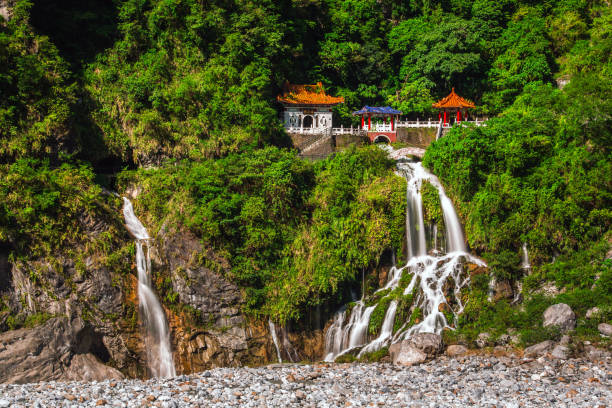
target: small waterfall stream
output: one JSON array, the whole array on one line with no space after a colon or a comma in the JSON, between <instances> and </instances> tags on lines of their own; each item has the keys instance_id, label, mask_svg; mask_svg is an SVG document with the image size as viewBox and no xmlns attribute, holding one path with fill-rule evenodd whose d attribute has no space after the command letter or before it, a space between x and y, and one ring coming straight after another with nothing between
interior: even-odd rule
<instances>
[{"instance_id":1,"label":"small waterfall stream","mask_svg":"<svg viewBox=\"0 0 612 408\"><path fill-rule=\"evenodd\" d=\"M404 296L415 293L412 303L412 310L418 307L422 313L422 319L408 328L409 322L405 322L393 334L398 304L397 300L391 300L385 314L378 337L374 339L368 339L367 334L371 315L376 305L366 307L363 299L355 304L346 323L346 306L339 310L326 334L326 345L325 360L330 361L356 347L363 346L359 354L376 351L385 346L405 339L416 333L422 332L439 333L445 328L451 327L447 317L451 315L455 321L458 314L462 313L464 306L461 299L461 289L469 283L469 277L462 277L463 263L470 262L481 266L485 265L482 261L470 255L467 250L461 224L451 201L437 177L429 172L418 162L411 162L404 158L398 158L396 174L405 178L407 182L406 203L406 229L408 260L404 266L400 267L393 266L389 272L386 284L376 292L398 288L404 274L411 274L410 282L403 292ZM438 227L433 228L434 238L428 255L421 192L422 181L427 181L437 188L446 229L446 253L437 244ZM454 297L453 308L448 303L444 291L450 280ZM390 146L383 146L390 153L394 152Z\"/></svg>"},{"instance_id":2,"label":"small waterfall stream","mask_svg":"<svg viewBox=\"0 0 612 408\"><path fill-rule=\"evenodd\" d=\"M521 268L525 270L528 274L531 269L528 250L527 245L526 243L523 243L522 246Z\"/></svg>"},{"instance_id":3,"label":"small waterfall stream","mask_svg":"<svg viewBox=\"0 0 612 408\"><path fill-rule=\"evenodd\" d=\"M271 319L269 319L268 323L270 332L271 334L276 351L277 357L279 363L282 363L282 359L281 354L280 347L277 334L275 325Z\"/></svg>"},{"instance_id":4,"label":"small waterfall stream","mask_svg":"<svg viewBox=\"0 0 612 408\"><path fill-rule=\"evenodd\" d=\"M127 229L136 239L136 263L138 274L138 290L139 304L144 330L144 338L148 367L153 377L170 377L176 375L170 343L170 334L168 324L162 307L152 287L149 274L151 269L150 254L148 242L150 238L146 229L135 215L132 204L129 199L124 197L123 213Z\"/></svg>"}]
</instances>

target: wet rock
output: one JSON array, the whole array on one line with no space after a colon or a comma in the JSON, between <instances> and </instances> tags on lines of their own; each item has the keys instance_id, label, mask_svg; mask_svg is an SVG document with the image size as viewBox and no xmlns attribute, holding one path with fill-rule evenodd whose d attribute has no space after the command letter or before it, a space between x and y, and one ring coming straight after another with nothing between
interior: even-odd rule
<instances>
[{"instance_id":1,"label":"wet rock","mask_svg":"<svg viewBox=\"0 0 612 408\"><path fill-rule=\"evenodd\" d=\"M593 307L588 310L587 311L585 315L586 318L589 319L597 317L600 313L600 309L597 307Z\"/></svg>"},{"instance_id":2,"label":"wet rock","mask_svg":"<svg viewBox=\"0 0 612 408\"><path fill-rule=\"evenodd\" d=\"M612 325L606 323L602 323L598 325L598 329L601 335L609 337L612 336Z\"/></svg>"},{"instance_id":3,"label":"wet rock","mask_svg":"<svg viewBox=\"0 0 612 408\"><path fill-rule=\"evenodd\" d=\"M476 341L476 345L480 348L488 347L486 346L490 345L490 338L491 337L489 333L483 332L485 333L480 333L477 337Z\"/></svg>"},{"instance_id":4,"label":"wet rock","mask_svg":"<svg viewBox=\"0 0 612 408\"><path fill-rule=\"evenodd\" d=\"M433 357L439 354L442 350L443 343L441 336L433 333L418 333L413 335L407 340L411 346L423 352L428 357Z\"/></svg>"},{"instance_id":5,"label":"wet rock","mask_svg":"<svg viewBox=\"0 0 612 408\"><path fill-rule=\"evenodd\" d=\"M551 350L554 346L554 342L550 340L546 340L546 341L539 343L529 347L524 350L524 357L538 357L545 354Z\"/></svg>"},{"instance_id":6,"label":"wet rock","mask_svg":"<svg viewBox=\"0 0 612 408\"><path fill-rule=\"evenodd\" d=\"M455 357L462 356L468 353L468 348L462 345L451 345L447 347L446 351L446 355L450 356L451 357Z\"/></svg>"},{"instance_id":7,"label":"wet rock","mask_svg":"<svg viewBox=\"0 0 612 408\"><path fill-rule=\"evenodd\" d=\"M566 332L575 328L576 324L576 317L574 313L571 309L567 304L560 303L548 307L544 313L544 319L543 326L548 327L557 326L562 332Z\"/></svg>"}]
</instances>

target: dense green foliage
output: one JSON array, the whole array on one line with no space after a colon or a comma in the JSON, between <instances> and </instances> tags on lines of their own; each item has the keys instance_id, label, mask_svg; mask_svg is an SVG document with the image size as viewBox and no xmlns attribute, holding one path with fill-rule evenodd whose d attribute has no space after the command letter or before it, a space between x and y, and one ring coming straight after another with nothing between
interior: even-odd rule
<instances>
[{"instance_id":1,"label":"dense green foliage","mask_svg":"<svg viewBox=\"0 0 612 408\"><path fill-rule=\"evenodd\" d=\"M301 160L293 153L273 148L261 149L241 154L231 154L222 159L180 163L155 170L140 170L134 173L123 173L121 184L136 183L144 188L137 201L139 212L147 214L146 225L160 227L172 222L184 225L201 238L204 245L230 263L229 277L246 289L249 312L263 312L280 321L299 318L307 306L317 305L327 301L340 302L344 293L363 271L375 265L385 248L400 248L403 241L404 197L405 181L393 174L394 163L386 158L382 150L373 147L359 150L352 149L315 165Z\"/></svg>"},{"instance_id":2,"label":"dense green foliage","mask_svg":"<svg viewBox=\"0 0 612 408\"><path fill-rule=\"evenodd\" d=\"M366 104L392 104L409 114L432 115L431 103L455 86L459 93L475 100L481 112L497 113L510 105L526 84L539 81L552 82L558 61L567 61L565 72L571 75L586 58L591 66L601 61L598 56L610 49L593 50L593 43L606 38L605 23L609 18L596 3L581 1L491 2L486 0L407 2L369 0L275 1L118 0L111 2L88 0L73 3L70 14L46 0L19 0L7 29L2 28L2 41L8 51L0 56L4 72L1 87L9 86L1 120L19 136L11 150L26 149L32 138L58 138L71 133L72 150L80 151L82 156L94 160L118 160L140 164L158 164L169 158L193 158L216 157L248 147L287 143L276 118L274 99L285 80L300 83L322 81L331 92L344 96L347 102L336 107L337 119L348 125L353 120L349 112ZM48 36L34 35L28 23L30 8L35 31ZM96 151L79 149L78 139L88 140L85 144ZM38 149L58 144L31 144ZM37 108L25 113L24 103ZM28 136L24 126L32 127ZM79 36L72 35L78 26Z\"/></svg>"},{"instance_id":3,"label":"dense green foliage","mask_svg":"<svg viewBox=\"0 0 612 408\"><path fill-rule=\"evenodd\" d=\"M68 137L72 103L75 97L74 86L70 83L68 66L60 57L54 45L46 38L33 34L28 24L30 2L17 2L12 20L4 27L0 26L0 165L22 157L56 157L59 152L68 152L75 141Z\"/></svg>"},{"instance_id":4,"label":"dense green foliage","mask_svg":"<svg viewBox=\"0 0 612 408\"><path fill-rule=\"evenodd\" d=\"M532 333L541 321L541 313L547 305L558 302L567 303L582 317L589 307L599 306L603 313L600 319L610 320L612 265L607 257L611 238L610 227L612 223L612 164L610 149L612 145L612 78L610 74L610 49L612 42L609 9L601 9L590 31L590 39L575 43L562 66L563 71L572 73L571 82L561 90L544 83L531 83L499 117L490 120L484 128L456 128L428 149L424 161L448 186L463 217L470 246L487 259L494 275L499 279L519 280L524 273L520 263L522 242L528 247L533 273L524 280L525 311L510 311L508 304L492 305L486 301L486 289L473 291L462 322L467 330L477 331L490 324L498 328L510 326L524 329L525 341L534 341L540 338ZM540 286L551 280L562 292L555 297L545 297L539 293ZM587 330L594 323L581 320L578 330Z\"/></svg>"},{"instance_id":5,"label":"dense green foliage","mask_svg":"<svg viewBox=\"0 0 612 408\"><path fill-rule=\"evenodd\" d=\"M276 97L285 81L304 83L322 82L330 93L345 96L346 103L335 107L335 120L347 125L358 120L349 113L363 105L390 104L413 116L434 116L430 104L456 87L458 93L477 102L476 114L498 115L481 128L456 128L429 148L424 163L443 180L465 223L470 246L486 259L497 279L521 279L520 246L526 242L534 265L533 274L525 279L526 310L519 312L502 302L491 306L477 281L461 325L474 333L484 326L514 325L535 340L533 316L553 300L534 293L543 282L552 280L566 291L557 297L582 314L587 306L600 305L609 321L610 263L604 260L610 242L612 172L610 156L612 20L609 4L596 0L499 1L283 0L128 0L72 2L69 11L47 0L16 0L10 21L0 23L0 248L9 248L13 258L48 256L78 242L87 222L102 215L117 224L119 200L103 195L99 180L112 180L120 168L157 167L119 173L119 183L104 183L123 192L131 182L144 188L135 206L148 227L156 233L166 221L194 233L215 256L201 261L226 273L246 291L249 311L284 321L300 318L311 305L334 305L345 300L350 287L377 263L385 249L401 250L404 225L404 181L392 174L392 165L377 148L346 152L316 164L304 162L286 148L289 140L279 124ZM126 239L115 225L95 244L114 268L119 257L117 240ZM436 190L426 183L422 191L427 222L442 222ZM390 293L382 303L399 300L398 315L415 321L422 317L419 309L409 311L409 300ZM377 331L385 309L382 305L375 313L371 333ZM562 90L555 87L555 79L571 82ZM176 294L167 292L166 301L176 302Z\"/></svg>"}]
</instances>

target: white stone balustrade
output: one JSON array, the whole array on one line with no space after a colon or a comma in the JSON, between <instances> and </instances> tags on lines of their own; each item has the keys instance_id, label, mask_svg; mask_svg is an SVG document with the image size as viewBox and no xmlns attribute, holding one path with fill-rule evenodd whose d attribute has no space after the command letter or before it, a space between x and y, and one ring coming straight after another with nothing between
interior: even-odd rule
<instances>
[{"instance_id":1,"label":"white stone balustrade","mask_svg":"<svg viewBox=\"0 0 612 408\"><path fill-rule=\"evenodd\" d=\"M334 128L312 127L286 127L287 133L310 134L331 134L335 135L348 134L362 134L368 131L367 123L364 127L345 127L343 126ZM373 132L392 132L399 128L440 128L440 121L436 120L421 121L417 119L416 121L396 121L392 129L392 123L372 123L369 131ZM441 127L446 128L450 128L455 125L466 126L470 125L479 126L486 126L486 120L476 119L472 121L470 120L448 122Z\"/></svg>"}]
</instances>

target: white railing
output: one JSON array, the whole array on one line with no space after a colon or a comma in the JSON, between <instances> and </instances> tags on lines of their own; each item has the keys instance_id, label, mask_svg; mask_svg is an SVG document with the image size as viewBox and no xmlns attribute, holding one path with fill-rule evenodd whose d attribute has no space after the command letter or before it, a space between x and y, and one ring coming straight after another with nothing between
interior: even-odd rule
<instances>
[{"instance_id":1,"label":"white railing","mask_svg":"<svg viewBox=\"0 0 612 408\"><path fill-rule=\"evenodd\" d=\"M325 128L305 127L290 127L286 128L287 133L309 134L324 134L329 132L329 128Z\"/></svg>"},{"instance_id":2,"label":"white railing","mask_svg":"<svg viewBox=\"0 0 612 408\"><path fill-rule=\"evenodd\" d=\"M393 132L391 123L375 123L373 124L372 124L369 131L382 132ZM368 130L368 126L366 125L362 128L367 131Z\"/></svg>"},{"instance_id":3,"label":"white railing","mask_svg":"<svg viewBox=\"0 0 612 408\"><path fill-rule=\"evenodd\" d=\"M332 128L332 133L333 135L352 134L364 134L367 133L363 130L356 127L348 127L346 128L342 126L338 128Z\"/></svg>"},{"instance_id":4,"label":"white railing","mask_svg":"<svg viewBox=\"0 0 612 408\"><path fill-rule=\"evenodd\" d=\"M435 128L439 127L440 122L438 121L426 120L428 121L419 121L418 119L415 121L400 121L396 122L396 127L415 128ZM460 124L464 126L469 124L477 126L486 126L486 121L477 119L473 121L464 121L458 122ZM449 128L458 123L454 121L450 121L443 125L444 128Z\"/></svg>"},{"instance_id":5,"label":"white railing","mask_svg":"<svg viewBox=\"0 0 612 408\"><path fill-rule=\"evenodd\" d=\"M416 121L400 121L396 122L396 127L415 128L437 128L439 125L439 121L430 121L432 120L425 121L421 121L417 119Z\"/></svg>"},{"instance_id":6,"label":"white railing","mask_svg":"<svg viewBox=\"0 0 612 408\"><path fill-rule=\"evenodd\" d=\"M331 134L335 135L350 134L360 134L366 132L392 132L399 128L436 128L440 127L440 121L434 121L430 120L424 121L417 120L415 121L397 121L392 128L392 123L372 123L369 130L367 124L362 127L345 127L343 126L335 128L293 127L286 128L288 133L309 134ZM478 119L471 121L452 122L450 121L442 125L443 128L450 128L456 124L463 126L471 125L478 126L486 126L486 120Z\"/></svg>"},{"instance_id":7,"label":"white railing","mask_svg":"<svg viewBox=\"0 0 612 408\"><path fill-rule=\"evenodd\" d=\"M475 119L474 121L470 121L468 120L459 122L459 124L463 126L472 125L479 126L486 126L486 121Z\"/></svg>"}]
</instances>

